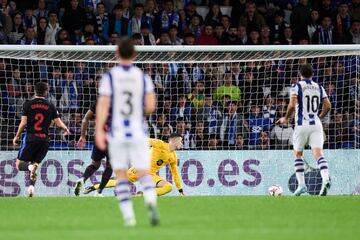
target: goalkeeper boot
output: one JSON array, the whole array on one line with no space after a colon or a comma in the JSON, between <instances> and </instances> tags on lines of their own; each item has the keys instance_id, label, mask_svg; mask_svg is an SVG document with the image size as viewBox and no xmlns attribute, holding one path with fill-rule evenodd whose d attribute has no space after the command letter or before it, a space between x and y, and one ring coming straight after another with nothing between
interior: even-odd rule
<instances>
[{"instance_id":1,"label":"goalkeeper boot","mask_svg":"<svg viewBox=\"0 0 360 240\"><path fill-rule=\"evenodd\" d=\"M295 191L293 195L294 196L300 196L300 195L305 193L307 192L307 188L306 185L299 185Z\"/></svg>"},{"instance_id":2,"label":"goalkeeper boot","mask_svg":"<svg viewBox=\"0 0 360 240\"><path fill-rule=\"evenodd\" d=\"M88 186L90 187L86 187L83 192L83 194L88 194L96 190L94 186Z\"/></svg>"},{"instance_id":3,"label":"goalkeeper boot","mask_svg":"<svg viewBox=\"0 0 360 240\"><path fill-rule=\"evenodd\" d=\"M75 196L79 196L80 194L80 192L84 184L84 182L83 178L79 178L81 179L78 179L76 183L74 188L74 192Z\"/></svg>"},{"instance_id":4,"label":"goalkeeper boot","mask_svg":"<svg viewBox=\"0 0 360 240\"><path fill-rule=\"evenodd\" d=\"M325 196L327 195L329 190L331 186L331 184L330 180L326 180L328 181L323 181L322 186L320 191L319 196Z\"/></svg>"},{"instance_id":5,"label":"goalkeeper boot","mask_svg":"<svg viewBox=\"0 0 360 240\"><path fill-rule=\"evenodd\" d=\"M156 206L152 205L149 205L149 210L150 222L152 226L156 226L159 225L159 217L158 212Z\"/></svg>"}]
</instances>

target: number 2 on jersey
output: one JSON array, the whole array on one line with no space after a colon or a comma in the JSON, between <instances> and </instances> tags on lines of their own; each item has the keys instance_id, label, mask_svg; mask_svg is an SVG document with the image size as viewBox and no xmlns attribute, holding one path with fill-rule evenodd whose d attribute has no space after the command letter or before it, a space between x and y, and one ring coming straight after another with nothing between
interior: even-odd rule
<instances>
[{"instance_id":1,"label":"number 2 on jersey","mask_svg":"<svg viewBox=\"0 0 360 240\"><path fill-rule=\"evenodd\" d=\"M44 120L44 115L41 113L37 113L34 118L36 121L34 125L34 130L37 131L42 131L43 128L41 127L40 126Z\"/></svg>"}]
</instances>

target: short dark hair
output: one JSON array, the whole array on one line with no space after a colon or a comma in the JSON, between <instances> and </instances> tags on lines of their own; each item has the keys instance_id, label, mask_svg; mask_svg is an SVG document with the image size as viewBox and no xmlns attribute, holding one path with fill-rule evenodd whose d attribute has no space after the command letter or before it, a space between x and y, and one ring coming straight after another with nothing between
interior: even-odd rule
<instances>
[{"instance_id":1,"label":"short dark hair","mask_svg":"<svg viewBox=\"0 0 360 240\"><path fill-rule=\"evenodd\" d=\"M141 3L137 3L136 5L135 3L134 9L139 8L144 8L144 5Z\"/></svg>"},{"instance_id":2,"label":"short dark hair","mask_svg":"<svg viewBox=\"0 0 360 240\"><path fill-rule=\"evenodd\" d=\"M135 55L136 53L135 48L133 42L130 38L125 37L125 38L120 39L119 43L118 44L118 53L120 58L125 59L132 59Z\"/></svg>"},{"instance_id":3,"label":"short dark hair","mask_svg":"<svg viewBox=\"0 0 360 240\"><path fill-rule=\"evenodd\" d=\"M104 2L100 2L96 4L96 9L99 5L103 5L105 8L105 3Z\"/></svg>"},{"instance_id":4,"label":"short dark hair","mask_svg":"<svg viewBox=\"0 0 360 240\"><path fill-rule=\"evenodd\" d=\"M35 86L35 92L36 96L46 97L46 94L48 90L48 84L45 82L38 82Z\"/></svg>"},{"instance_id":5,"label":"short dark hair","mask_svg":"<svg viewBox=\"0 0 360 240\"><path fill-rule=\"evenodd\" d=\"M113 8L112 10L114 11L115 10L119 10L117 9L123 10L123 5L121 4L116 4Z\"/></svg>"},{"instance_id":6,"label":"short dark hair","mask_svg":"<svg viewBox=\"0 0 360 240\"><path fill-rule=\"evenodd\" d=\"M139 33L134 33L131 37L132 40L135 40L142 39L142 35Z\"/></svg>"},{"instance_id":7,"label":"short dark hair","mask_svg":"<svg viewBox=\"0 0 360 240\"><path fill-rule=\"evenodd\" d=\"M311 65L309 64L305 64L300 67L300 72L301 76L305 78L309 78L313 76L313 69Z\"/></svg>"},{"instance_id":8,"label":"short dark hair","mask_svg":"<svg viewBox=\"0 0 360 240\"><path fill-rule=\"evenodd\" d=\"M173 132L175 133L171 133L169 137L169 139L175 138L182 137L179 133Z\"/></svg>"},{"instance_id":9,"label":"short dark hair","mask_svg":"<svg viewBox=\"0 0 360 240\"><path fill-rule=\"evenodd\" d=\"M184 117L177 117L176 122L178 122L185 121Z\"/></svg>"},{"instance_id":10,"label":"short dark hair","mask_svg":"<svg viewBox=\"0 0 360 240\"><path fill-rule=\"evenodd\" d=\"M53 10L51 10L50 12L49 10L48 16L53 15L51 14L55 14L57 17L58 15L57 11Z\"/></svg>"},{"instance_id":11,"label":"short dark hair","mask_svg":"<svg viewBox=\"0 0 360 240\"><path fill-rule=\"evenodd\" d=\"M164 0L163 4L164 3L165 4L169 2L172 2L170 3L174 4L173 0Z\"/></svg>"}]
</instances>

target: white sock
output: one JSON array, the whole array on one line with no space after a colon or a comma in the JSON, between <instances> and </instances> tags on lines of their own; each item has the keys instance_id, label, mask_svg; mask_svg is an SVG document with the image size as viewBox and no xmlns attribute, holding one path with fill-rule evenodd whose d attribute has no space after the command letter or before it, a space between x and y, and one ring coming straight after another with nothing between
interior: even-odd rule
<instances>
[{"instance_id":1,"label":"white sock","mask_svg":"<svg viewBox=\"0 0 360 240\"><path fill-rule=\"evenodd\" d=\"M124 181L118 181L115 188L115 193L119 203L119 207L122 213L124 220L135 218L134 210L133 209L133 205L131 199L130 193L129 184L127 180L122 180Z\"/></svg>"},{"instance_id":2,"label":"white sock","mask_svg":"<svg viewBox=\"0 0 360 240\"><path fill-rule=\"evenodd\" d=\"M154 184L152 179L150 175L146 175L142 177L139 180L143 190L143 193L145 204L149 205L156 206L157 199L157 195L156 193Z\"/></svg>"},{"instance_id":3,"label":"white sock","mask_svg":"<svg viewBox=\"0 0 360 240\"><path fill-rule=\"evenodd\" d=\"M317 161L319 169L320 169L320 172L323 182L328 181L329 181L329 175L328 164L326 160L322 155Z\"/></svg>"},{"instance_id":4,"label":"white sock","mask_svg":"<svg viewBox=\"0 0 360 240\"><path fill-rule=\"evenodd\" d=\"M299 158L297 159L295 159L295 163L294 167L295 165L296 176L299 186L301 185L305 185L304 168L304 163L303 159Z\"/></svg>"}]
</instances>

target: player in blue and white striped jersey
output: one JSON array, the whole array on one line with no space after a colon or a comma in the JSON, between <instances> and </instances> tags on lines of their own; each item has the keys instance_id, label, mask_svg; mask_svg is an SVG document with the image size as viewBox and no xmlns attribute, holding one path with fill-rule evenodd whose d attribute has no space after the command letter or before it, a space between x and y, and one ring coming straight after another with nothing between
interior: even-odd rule
<instances>
[{"instance_id":1,"label":"player in blue and white striped jersey","mask_svg":"<svg viewBox=\"0 0 360 240\"><path fill-rule=\"evenodd\" d=\"M99 92L100 96L98 100L96 111L96 131L95 138L97 147L101 150L106 150L107 144L110 157L111 164L116 176L117 184L115 190L124 219L125 226L132 226L136 225L135 216L130 195L129 184L126 173L129 167L131 166L137 169L137 176L143 189L143 195L150 212L150 218L152 225L158 225L158 218L156 204L156 195L154 183L149 173L150 165L150 156L147 129L144 119L144 114L149 114L154 111L156 102L153 84L149 76L145 74L138 68L133 65L133 60L136 55L135 49L131 40L126 38L120 41L118 47L117 54L120 64L114 67L104 74L100 83ZM108 133L105 132L104 127L107 121L109 111L111 111L111 119Z\"/></svg>"},{"instance_id":2,"label":"player in blue and white striped jersey","mask_svg":"<svg viewBox=\"0 0 360 240\"><path fill-rule=\"evenodd\" d=\"M295 196L299 196L307 191L307 188L305 184L304 170L303 150L307 144L311 147L313 155L317 161L320 171L322 179L322 187L319 195L323 196L327 195L329 189L331 184L329 178L328 164L323 154L324 134L321 119L327 115L331 108L331 104L323 87L312 80L313 70L310 64L301 65L300 72L301 81L299 83L292 85L290 92L290 102L287 109L286 115L278 120L278 123L283 124L287 124L289 119L294 111L295 109L295 129L293 139L294 144L295 164L296 176L299 184L294 193ZM322 102L322 109L320 113L319 109Z\"/></svg>"}]
</instances>

